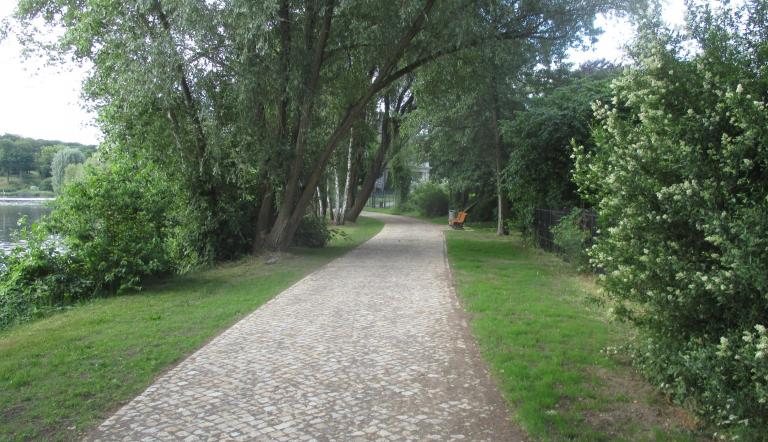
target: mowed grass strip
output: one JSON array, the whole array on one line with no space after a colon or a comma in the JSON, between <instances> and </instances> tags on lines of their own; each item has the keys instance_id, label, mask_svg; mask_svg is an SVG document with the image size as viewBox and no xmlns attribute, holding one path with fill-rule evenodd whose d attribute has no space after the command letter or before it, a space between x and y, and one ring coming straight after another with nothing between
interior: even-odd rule
<instances>
[{"instance_id":1,"label":"mowed grass strip","mask_svg":"<svg viewBox=\"0 0 768 442\"><path fill-rule=\"evenodd\" d=\"M432 217L426 217L421 215L415 210L402 210L395 207L383 208L378 208L366 207L365 210L371 212L410 217L415 218L434 224L440 224L447 225L448 221L448 216L444 215Z\"/></svg>"},{"instance_id":2,"label":"mowed grass strip","mask_svg":"<svg viewBox=\"0 0 768 442\"><path fill-rule=\"evenodd\" d=\"M657 417L659 413L675 413L624 363L605 354L602 349L626 343L628 328L609 321L597 297L597 290L589 279L576 273L572 268L555 256L524 245L519 236L498 237L489 229L480 229L446 232L448 254L458 291L471 317L472 328L484 357L491 367L518 423L534 438L546 440L690 440L690 433L684 428L662 428L658 423L677 419L681 416Z\"/></svg>"},{"instance_id":3,"label":"mowed grass strip","mask_svg":"<svg viewBox=\"0 0 768 442\"><path fill-rule=\"evenodd\" d=\"M296 249L282 256L279 263L267 266L258 258L250 258L151 285L143 291L89 302L37 322L21 325L0 334L0 440L76 440L118 407L141 392L160 374L193 352L219 333L306 275L370 238L380 231L383 224L376 220L361 217L357 224L340 228L347 234L347 239L334 239L328 247L321 249Z\"/></svg>"}]
</instances>

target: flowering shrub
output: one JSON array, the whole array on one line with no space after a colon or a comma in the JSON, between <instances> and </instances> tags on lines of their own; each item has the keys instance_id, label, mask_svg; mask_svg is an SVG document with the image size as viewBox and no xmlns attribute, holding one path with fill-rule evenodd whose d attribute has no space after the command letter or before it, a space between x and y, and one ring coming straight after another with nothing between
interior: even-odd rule
<instances>
[{"instance_id":1,"label":"flowering shrub","mask_svg":"<svg viewBox=\"0 0 768 442\"><path fill-rule=\"evenodd\" d=\"M601 270L603 287L617 302L617 315L638 325L642 333L634 345L635 361L648 377L668 393L730 432L758 432L768 429L766 330L768 323L768 112L764 101L768 98L766 25L764 16L755 12L761 2L748 2L742 15L694 9L689 25L700 52L688 55L680 38L655 26L645 25L633 54L636 63L614 82L612 102L595 104L594 110L601 123L594 131L595 149L575 148L575 178L582 192L598 208L602 233L590 253L592 264Z\"/></svg>"}]
</instances>

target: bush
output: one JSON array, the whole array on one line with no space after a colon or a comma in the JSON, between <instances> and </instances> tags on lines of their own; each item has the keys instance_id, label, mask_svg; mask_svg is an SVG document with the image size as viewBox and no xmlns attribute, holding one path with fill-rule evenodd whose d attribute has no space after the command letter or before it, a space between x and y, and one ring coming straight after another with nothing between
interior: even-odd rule
<instances>
[{"instance_id":1,"label":"bush","mask_svg":"<svg viewBox=\"0 0 768 442\"><path fill-rule=\"evenodd\" d=\"M332 236L332 232L328 227L323 219L313 215L308 215L303 217L295 233L293 241L293 245L301 247L320 248L324 247L330 240Z\"/></svg>"},{"instance_id":2,"label":"bush","mask_svg":"<svg viewBox=\"0 0 768 442\"><path fill-rule=\"evenodd\" d=\"M428 217L447 216L448 212L449 202L447 193L444 187L436 183L429 181L423 181L413 186L410 192L409 201L409 207L417 211L420 215Z\"/></svg>"},{"instance_id":3,"label":"bush","mask_svg":"<svg viewBox=\"0 0 768 442\"><path fill-rule=\"evenodd\" d=\"M49 177L42 180L39 186L41 190L48 191L53 191L52 182L52 178Z\"/></svg>"},{"instance_id":4,"label":"bush","mask_svg":"<svg viewBox=\"0 0 768 442\"><path fill-rule=\"evenodd\" d=\"M57 249L57 244L49 238L47 231L39 225L32 227L21 225L20 239L24 243L2 257L2 271L0 275L0 330L13 324L35 318L60 305L66 304L91 296L93 284L86 275L78 271L80 266L74 257Z\"/></svg>"},{"instance_id":5,"label":"bush","mask_svg":"<svg viewBox=\"0 0 768 442\"><path fill-rule=\"evenodd\" d=\"M616 314L638 325L641 334L634 346L635 362L654 384L716 424L736 433L768 434L768 359L766 355L765 327L768 323L768 112L764 101L768 94L768 80L763 71L768 62L768 44L762 40L767 23L756 2L748 2L747 21L694 9L691 26L701 51L691 58L675 35L650 26L642 32L634 52L635 62L613 86L613 104L594 105L602 124L595 130L596 147L591 153L577 147L576 178L581 189L599 209L601 234L589 255L603 273L602 285L617 302Z\"/></svg>"},{"instance_id":6,"label":"bush","mask_svg":"<svg viewBox=\"0 0 768 442\"><path fill-rule=\"evenodd\" d=\"M116 160L97 166L88 166L82 178L67 185L55 204L47 227L54 233L61 235L68 250L80 263L79 271L88 276L93 282L95 291L111 293L130 288L138 288L142 279L147 276L170 271L174 268L167 251L170 229L169 210L174 204L174 193L158 170L150 165L134 165L127 161Z\"/></svg>"},{"instance_id":7,"label":"bush","mask_svg":"<svg viewBox=\"0 0 768 442\"><path fill-rule=\"evenodd\" d=\"M590 231L583 228L582 221L582 210L575 208L569 214L562 218L556 226L552 227L553 241L559 250L559 254L579 268L582 269L587 268L589 263L589 258L586 251L592 236Z\"/></svg>"},{"instance_id":8,"label":"bush","mask_svg":"<svg viewBox=\"0 0 768 442\"><path fill-rule=\"evenodd\" d=\"M88 165L83 176L65 187L55 203L53 213L38 225L22 230L22 238L26 242L3 258L0 276L0 328L38 316L48 310L80 300L133 288L140 288L141 281L148 276L171 271L174 267L169 248L173 242L169 214L174 204L174 192L168 187L166 179L154 167L145 164L140 167L128 161L117 159L104 165Z\"/></svg>"}]
</instances>

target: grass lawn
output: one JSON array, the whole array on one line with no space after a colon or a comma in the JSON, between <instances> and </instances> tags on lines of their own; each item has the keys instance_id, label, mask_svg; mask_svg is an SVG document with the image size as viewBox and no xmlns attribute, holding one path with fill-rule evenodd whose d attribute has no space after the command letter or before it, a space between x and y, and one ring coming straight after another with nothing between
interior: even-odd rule
<instances>
[{"instance_id":1,"label":"grass lawn","mask_svg":"<svg viewBox=\"0 0 768 442\"><path fill-rule=\"evenodd\" d=\"M669 405L624 362L601 351L607 347L622 345L629 336L628 328L609 321L591 278L578 274L556 256L525 246L518 236L496 237L491 229L476 229L469 231L447 231L446 236L449 257L459 293L470 316L473 331L517 422L534 437L549 440L692 440L695 436L685 429L693 423L686 413Z\"/></svg>"},{"instance_id":2,"label":"grass lawn","mask_svg":"<svg viewBox=\"0 0 768 442\"><path fill-rule=\"evenodd\" d=\"M426 217L422 216L416 211L406 211L400 210L396 208L377 208L365 207L365 211L395 215L407 216L419 219L430 222L436 224L442 224L447 225L448 219L447 213L445 216L430 217Z\"/></svg>"},{"instance_id":3,"label":"grass lawn","mask_svg":"<svg viewBox=\"0 0 768 442\"><path fill-rule=\"evenodd\" d=\"M337 239L324 249L296 249L282 256L277 264L266 266L260 258L250 258L151 285L140 292L92 301L39 321L22 325L0 333L0 440L36 439L49 440L66 440L77 439L117 408L141 392L160 374L196 350L213 337L309 273L375 235L382 227L382 222L361 217L357 224L343 227L348 236L345 240Z\"/></svg>"}]
</instances>

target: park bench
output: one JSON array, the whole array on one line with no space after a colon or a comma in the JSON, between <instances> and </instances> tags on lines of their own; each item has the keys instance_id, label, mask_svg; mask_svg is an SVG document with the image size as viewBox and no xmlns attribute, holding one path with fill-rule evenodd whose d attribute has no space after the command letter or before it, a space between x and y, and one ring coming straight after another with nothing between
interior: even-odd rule
<instances>
[{"instance_id":1,"label":"park bench","mask_svg":"<svg viewBox=\"0 0 768 442\"><path fill-rule=\"evenodd\" d=\"M455 229L462 229L465 222L467 216L467 212L466 211L463 211L459 212L456 218L450 219L449 220L449 226Z\"/></svg>"}]
</instances>

